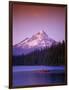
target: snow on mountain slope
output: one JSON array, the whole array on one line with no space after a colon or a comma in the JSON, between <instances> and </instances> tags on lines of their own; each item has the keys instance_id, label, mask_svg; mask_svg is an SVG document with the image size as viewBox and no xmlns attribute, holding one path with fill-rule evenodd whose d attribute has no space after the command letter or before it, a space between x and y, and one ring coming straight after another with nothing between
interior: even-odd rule
<instances>
[{"instance_id":1,"label":"snow on mountain slope","mask_svg":"<svg viewBox=\"0 0 69 90\"><path fill-rule=\"evenodd\" d=\"M13 46L13 53L14 55L18 55L19 53L19 55L24 53L25 54L31 52L33 50L46 47L50 47L52 45L56 44L56 41L48 37L48 35L43 31L41 31L35 34L30 38L27 38L22 41L19 43Z\"/></svg>"}]
</instances>

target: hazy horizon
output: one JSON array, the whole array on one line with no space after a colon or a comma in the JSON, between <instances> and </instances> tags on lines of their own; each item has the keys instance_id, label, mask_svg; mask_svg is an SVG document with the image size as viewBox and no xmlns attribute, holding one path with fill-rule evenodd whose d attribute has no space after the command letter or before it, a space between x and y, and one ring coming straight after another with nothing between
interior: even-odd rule
<instances>
[{"instance_id":1,"label":"hazy horizon","mask_svg":"<svg viewBox=\"0 0 69 90\"><path fill-rule=\"evenodd\" d=\"M14 45L25 39L26 37L30 37L29 38L33 35L40 31L44 30L48 35L49 37L57 41L60 41L65 40L65 11L66 13L65 7L45 6L40 6L34 5L36 6L32 5L24 5L14 4L13 7L13 45Z\"/></svg>"}]
</instances>

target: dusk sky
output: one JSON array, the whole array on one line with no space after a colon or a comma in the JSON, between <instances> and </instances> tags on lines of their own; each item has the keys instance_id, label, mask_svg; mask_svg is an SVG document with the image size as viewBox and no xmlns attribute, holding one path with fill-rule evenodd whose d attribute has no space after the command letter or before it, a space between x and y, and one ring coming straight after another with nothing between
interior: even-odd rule
<instances>
[{"instance_id":1,"label":"dusk sky","mask_svg":"<svg viewBox=\"0 0 69 90\"><path fill-rule=\"evenodd\" d=\"M14 4L13 7L13 45L17 44L18 43L27 37L30 37L34 34L40 31L44 30L48 35L48 36L57 41L61 41L65 39L65 16L66 18L65 14L66 10L65 12L65 7L61 7L49 6L40 6L28 5L24 5Z\"/></svg>"}]
</instances>

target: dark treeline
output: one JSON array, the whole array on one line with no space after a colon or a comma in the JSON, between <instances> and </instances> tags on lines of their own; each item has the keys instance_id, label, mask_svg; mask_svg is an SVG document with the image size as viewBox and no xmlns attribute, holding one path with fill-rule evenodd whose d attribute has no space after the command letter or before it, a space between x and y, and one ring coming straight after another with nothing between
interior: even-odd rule
<instances>
[{"instance_id":1,"label":"dark treeline","mask_svg":"<svg viewBox=\"0 0 69 90\"><path fill-rule=\"evenodd\" d=\"M13 56L13 65L64 65L65 63L65 42L64 41L61 43L56 44L58 45L54 45L52 46L47 48L47 47L43 49L34 51L26 55L17 56Z\"/></svg>"}]
</instances>

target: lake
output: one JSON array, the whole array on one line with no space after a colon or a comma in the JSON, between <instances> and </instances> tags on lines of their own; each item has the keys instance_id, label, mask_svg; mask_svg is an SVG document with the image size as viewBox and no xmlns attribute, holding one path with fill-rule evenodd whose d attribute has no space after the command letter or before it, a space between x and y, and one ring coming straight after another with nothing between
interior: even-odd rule
<instances>
[{"instance_id":1,"label":"lake","mask_svg":"<svg viewBox=\"0 0 69 90\"><path fill-rule=\"evenodd\" d=\"M13 66L13 87L29 86L34 85L32 86L39 85L50 85L53 84L51 85L56 84L64 84L65 82L65 70L64 66Z\"/></svg>"}]
</instances>

